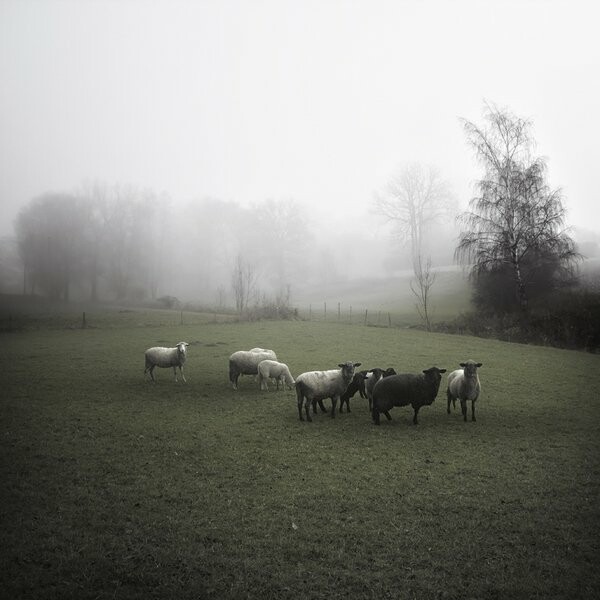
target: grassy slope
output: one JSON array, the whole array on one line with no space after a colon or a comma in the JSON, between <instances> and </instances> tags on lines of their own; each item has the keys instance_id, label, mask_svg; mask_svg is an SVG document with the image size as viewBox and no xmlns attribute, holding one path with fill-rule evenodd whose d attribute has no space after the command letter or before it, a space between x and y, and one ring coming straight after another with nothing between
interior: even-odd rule
<instances>
[{"instance_id":1,"label":"grassy slope","mask_svg":"<svg viewBox=\"0 0 600 600\"><path fill-rule=\"evenodd\" d=\"M599 485L600 367L597 355L404 330L303 322L137 327L130 318L119 327L117 312L109 328L2 334L0 349L1 426L4 542L1 552L0 589L10 598L514 598L590 598L598 596ZM227 385L227 356L234 350L254 346L273 347L294 372L335 366L340 360L361 360L365 366L391 366L412 372L434 364L451 369L468 357L484 362L477 423L464 423L458 413L447 416L442 392L433 406L421 409L419 426L411 426L411 409L393 409L393 422L372 426L363 399L354 398L351 414L317 416L312 424L299 422L293 392L260 392L250 378L243 378L237 393ZM156 386L143 381L143 348L159 343L170 344L183 338L191 342L186 384L174 384L168 371L160 370Z\"/></svg>"}]
</instances>

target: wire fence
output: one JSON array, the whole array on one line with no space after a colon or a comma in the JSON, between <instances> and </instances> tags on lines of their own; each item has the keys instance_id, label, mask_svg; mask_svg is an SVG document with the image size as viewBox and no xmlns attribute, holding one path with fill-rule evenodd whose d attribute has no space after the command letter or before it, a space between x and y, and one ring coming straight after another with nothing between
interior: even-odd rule
<instances>
[{"instance_id":1,"label":"wire fence","mask_svg":"<svg viewBox=\"0 0 600 600\"><path fill-rule=\"evenodd\" d=\"M375 326L384 327L393 327L394 325L391 312L383 310L374 310L362 307L354 308L352 305L344 306L341 302L331 303L324 302L320 304L310 304L306 307L298 309L298 316L309 321L323 321Z\"/></svg>"}]
</instances>

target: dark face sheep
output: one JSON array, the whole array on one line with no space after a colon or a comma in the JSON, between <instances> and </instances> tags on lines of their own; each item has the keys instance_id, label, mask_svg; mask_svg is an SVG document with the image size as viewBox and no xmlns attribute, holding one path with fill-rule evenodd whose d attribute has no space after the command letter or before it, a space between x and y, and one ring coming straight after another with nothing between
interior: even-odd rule
<instances>
[{"instance_id":1,"label":"dark face sheep","mask_svg":"<svg viewBox=\"0 0 600 600\"><path fill-rule=\"evenodd\" d=\"M401 373L380 379L375 385L373 392L373 405L372 412L373 422L379 426L380 421L379 416L381 412L391 421L389 410L395 406L405 406L410 404L414 409L413 423L418 425L418 413L421 407L432 404L437 395L441 381L441 375L447 371L436 367L431 367L418 374L408 373Z\"/></svg>"},{"instance_id":2,"label":"dark face sheep","mask_svg":"<svg viewBox=\"0 0 600 600\"><path fill-rule=\"evenodd\" d=\"M368 371L364 370L357 373L355 373L345 392L341 395L339 412L342 413L344 404L345 403L347 408L347 412L351 412L349 404L349 400L354 396L357 391L359 392L361 398L366 398L365 383L365 376Z\"/></svg>"},{"instance_id":3,"label":"dark face sheep","mask_svg":"<svg viewBox=\"0 0 600 600\"><path fill-rule=\"evenodd\" d=\"M377 382L383 377L387 377L391 375L395 375L396 371L392 368L383 369L379 368L374 368L366 372L370 374L370 375L366 380L365 386L366 390L366 395L368 399L369 409L369 413L372 413L372 396L374 387Z\"/></svg>"}]
</instances>

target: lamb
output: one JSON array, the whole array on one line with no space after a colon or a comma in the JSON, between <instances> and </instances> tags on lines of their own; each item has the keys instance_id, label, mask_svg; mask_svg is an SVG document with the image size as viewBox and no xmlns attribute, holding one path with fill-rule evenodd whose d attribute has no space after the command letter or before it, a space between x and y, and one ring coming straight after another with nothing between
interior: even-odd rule
<instances>
[{"instance_id":1,"label":"lamb","mask_svg":"<svg viewBox=\"0 0 600 600\"><path fill-rule=\"evenodd\" d=\"M187 342L178 342L176 346L172 348L162 347L151 347L145 351L145 364L144 377L149 371L152 381L156 381L154 377L153 372L155 367L165 368L172 367L174 372L175 382L177 382L177 366L185 383L186 381L183 371L183 366L187 357Z\"/></svg>"},{"instance_id":2,"label":"lamb","mask_svg":"<svg viewBox=\"0 0 600 600\"><path fill-rule=\"evenodd\" d=\"M232 385L233 389L237 390L237 384L239 375L258 375L258 364L264 360L277 360L277 356L273 350L265 349L254 349L256 350L234 352L229 358L229 378Z\"/></svg>"},{"instance_id":3,"label":"lamb","mask_svg":"<svg viewBox=\"0 0 600 600\"><path fill-rule=\"evenodd\" d=\"M383 377L387 377L391 375L395 375L396 371L391 367L384 370L380 368L374 368L368 371L365 380L366 395L368 399L369 405L369 413L372 413L372 408L373 390L376 383Z\"/></svg>"},{"instance_id":4,"label":"lamb","mask_svg":"<svg viewBox=\"0 0 600 600\"><path fill-rule=\"evenodd\" d=\"M284 390L286 385L287 385L290 390L295 383L288 367L285 363L278 362L274 360L263 360L257 365L259 385L260 389L268 390L268 386L267 382L269 378L275 379L277 386L278 390L280 381Z\"/></svg>"},{"instance_id":5,"label":"lamb","mask_svg":"<svg viewBox=\"0 0 600 600\"><path fill-rule=\"evenodd\" d=\"M324 371L311 371L303 373L297 377L295 385L296 389L298 411L300 420L303 421L302 408L303 402L307 421L312 421L309 410L311 402L313 406L313 413L315 410L316 402L319 402L322 410L325 410L322 401L326 398L331 398L332 402L331 418L335 417L335 410L338 398L345 392L354 375L355 368L361 365L361 363L344 362L338 365L339 369L328 370Z\"/></svg>"},{"instance_id":6,"label":"lamb","mask_svg":"<svg viewBox=\"0 0 600 600\"><path fill-rule=\"evenodd\" d=\"M471 400L471 405L472 421L476 421L475 414L475 403L478 398L481 391L481 386L478 375L477 370L483 363L476 363L472 360L467 361L459 364L463 368L454 371L449 374L447 382L447 413L450 414L450 402L455 409L456 399L460 400L463 417L464 421L467 422L467 401Z\"/></svg>"},{"instance_id":7,"label":"lamb","mask_svg":"<svg viewBox=\"0 0 600 600\"><path fill-rule=\"evenodd\" d=\"M418 412L422 406L432 404L437 395L441 381L441 376L447 369L440 369L434 366L418 374L408 373L402 373L382 378L374 385L373 392L372 419L376 425L380 425L380 413L384 413L388 420L392 420L389 411L393 406L404 406L411 404L414 410L413 423L418 424Z\"/></svg>"},{"instance_id":8,"label":"lamb","mask_svg":"<svg viewBox=\"0 0 600 600\"><path fill-rule=\"evenodd\" d=\"M353 378L345 392L340 396L340 407L338 411L343 412L343 405L346 404L347 412L351 412L349 404L349 399L353 397L358 390L361 398L366 398L365 383L365 377L369 371L364 370L354 374Z\"/></svg>"}]
</instances>

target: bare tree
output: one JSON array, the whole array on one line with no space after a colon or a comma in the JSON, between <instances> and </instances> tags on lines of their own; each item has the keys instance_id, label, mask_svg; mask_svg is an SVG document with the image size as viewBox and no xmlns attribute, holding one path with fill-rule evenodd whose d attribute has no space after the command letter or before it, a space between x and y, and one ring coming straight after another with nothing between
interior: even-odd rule
<instances>
[{"instance_id":1,"label":"bare tree","mask_svg":"<svg viewBox=\"0 0 600 600\"><path fill-rule=\"evenodd\" d=\"M246 263L240 253L238 254L232 272L232 289L238 314L242 315L248 310L251 297L256 291L256 283L257 277L256 272L252 265Z\"/></svg>"},{"instance_id":2,"label":"bare tree","mask_svg":"<svg viewBox=\"0 0 600 600\"><path fill-rule=\"evenodd\" d=\"M427 331L431 331L430 312L430 292L436 277L435 273L431 271L432 265L431 258L428 257L424 266L420 254L415 263L415 279L410 282L410 287L417 300L416 306L418 313L426 327Z\"/></svg>"},{"instance_id":3,"label":"bare tree","mask_svg":"<svg viewBox=\"0 0 600 600\"><path fill-rule=\"evenodd\" d=\"M413 163L404 167L390 180L382 193L376 194L374 203L375 207L381 214L395 225L398 235L410 242L411 258L416 275L417 273L417 263L422 255L424 235L428 225L432 223L450 211L451 197L448 185L441 177L439 170L432 166L425 167L418 163Z\"/></svg>"},{"instance_id":4,"label":"bare tree","mask_svg":"<svg viewBox=\"0 0 600 600\"><path fill-rule=\"evenodd\" d=\"M484 170L484 177L477 182L478 195L470 201L470 210L458 217L464 228L460 235L456 255L457 259L473 264L472 273L475 277L510 272L516 302L523 311L528 308L529 288L539 273L543 272L545 277L553 278L571 269L578 257L573 241L566 233L564 226L565 216L560 189L551 190L546 182L546 164L542 158L531 158L533 142L530 133L531 123L488 104L486 114L487 128L482 128L469 121L462 120L468 140Z\"/></svg>"}]
</instances>

